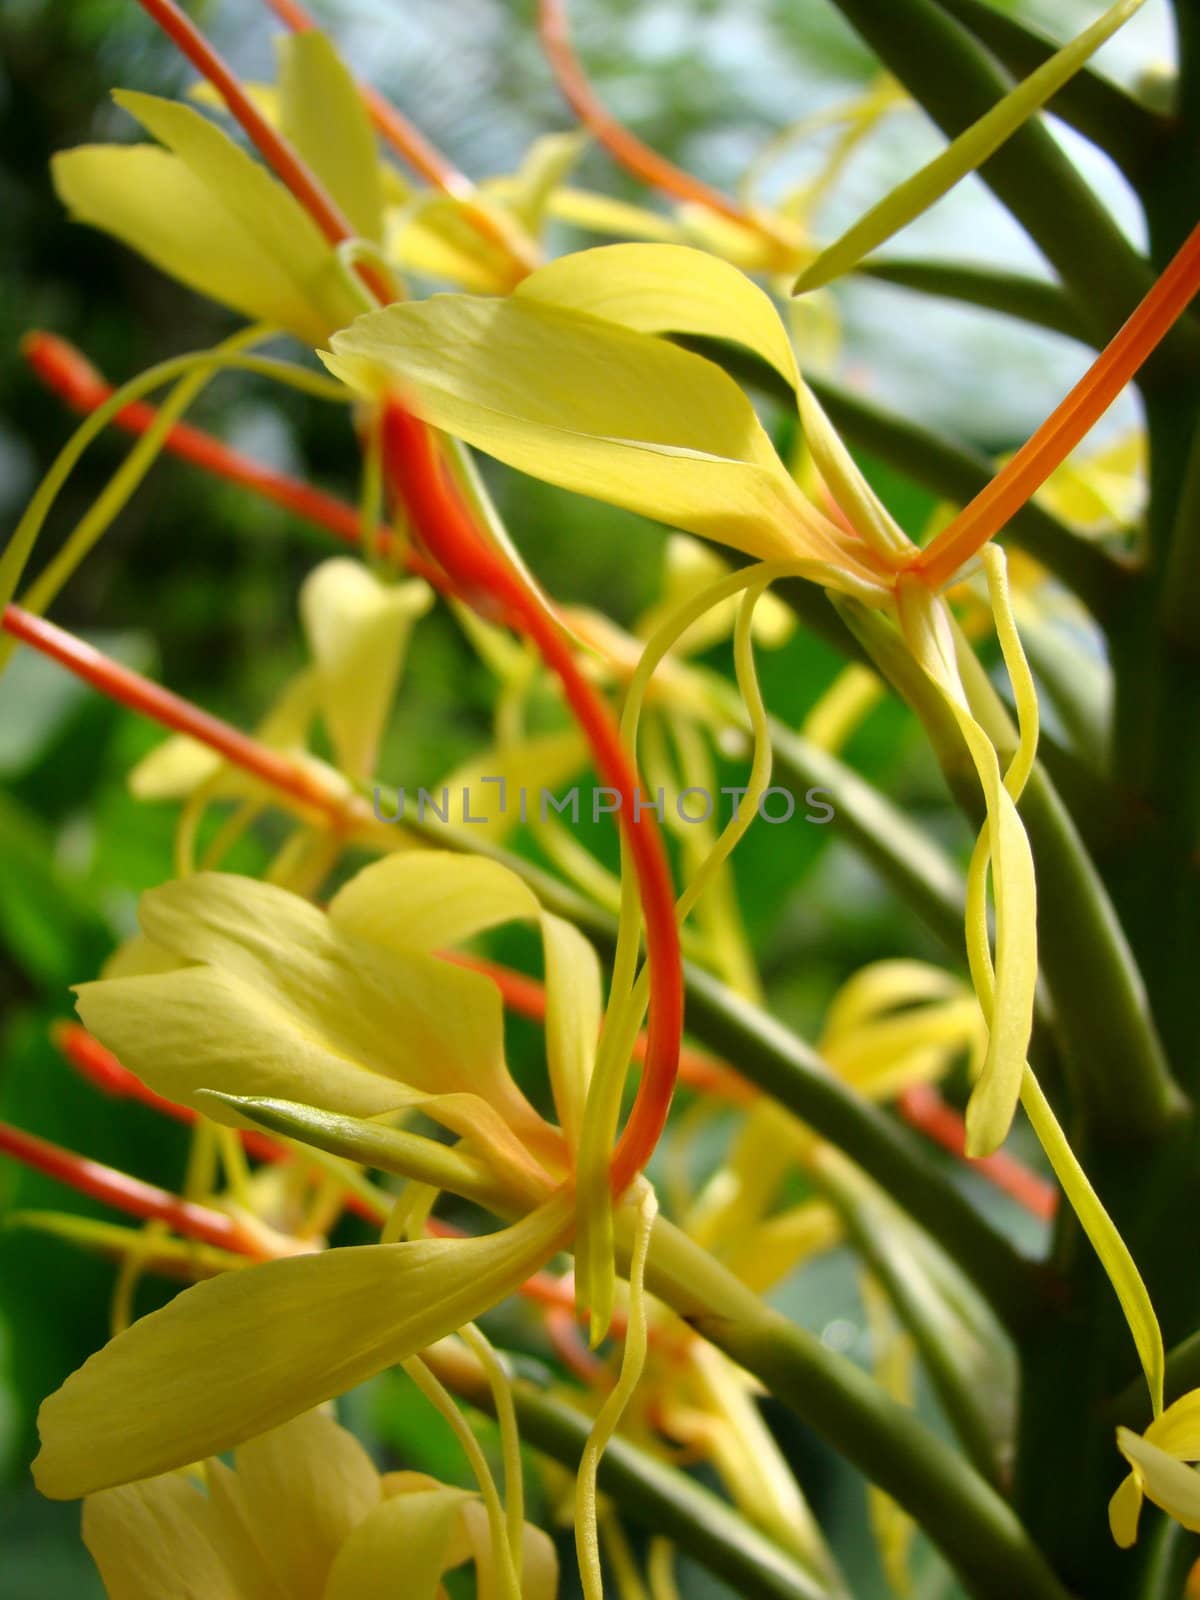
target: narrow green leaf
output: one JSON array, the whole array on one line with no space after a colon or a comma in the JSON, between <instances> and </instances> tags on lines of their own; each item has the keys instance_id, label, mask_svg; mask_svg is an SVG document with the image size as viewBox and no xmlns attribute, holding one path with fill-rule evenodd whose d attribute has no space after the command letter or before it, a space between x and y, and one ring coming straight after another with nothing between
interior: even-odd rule
<instances>
[{"instance_id":1,"label":"narrow green leaf","mask_svg":"<svg viewBox=\"0 0 1200 1600\"><path fill-rule=\"evenodd\" d=\"M862 258L924 212L966 176L983 164L1004 142L1042 108L1107 39L1139 9L1144 0L1118 0L1099 19L1034 72L952 142L946 150L882 200L806 268L794 284L795 294L820 287L851 270Z\"/></svg>"}]
</instances>

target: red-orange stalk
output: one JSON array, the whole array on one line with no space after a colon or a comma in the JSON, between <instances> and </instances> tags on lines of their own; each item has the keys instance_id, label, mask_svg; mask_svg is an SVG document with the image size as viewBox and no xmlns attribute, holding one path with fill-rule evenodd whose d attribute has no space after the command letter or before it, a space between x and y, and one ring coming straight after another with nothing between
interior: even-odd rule
<instances>
[{"instance_id":1,"label":"red-orange stalk","mask_svg":"<svg viewBox=\"0 0 1200 1600\"><path fill-rule=\"evenodd\" d=\"M589 744L598 775L619 797L619 823L636 872L644 919L650 990L648 1041L642 1079L633 1107L613 1155L611 1172L614 1191L620 1195L645 1166L665 1127L677 1074L683 1014L682 966L671 876L661 836L648 809L642 807L638 779L608 708L579 669L569 643L514 570L484 538L444 472L433 435L398 398L385 403L382 425L383 458L392 489L405 505L413 531L469 601L500 613L532 641L547 666L559 679L568 704Z\"/></svg>"},{"instance_id":2,"label":"red-orange stalk","mask_svg":"<svg viewBox=\"0 0 1200 1600\"><path fill-rule=\"evenodd\" d=\"M0 1123L0 1152L67 1185L79 1193L101 1201L129 1215L167 1223L174 1231L222 1249L267 1260L268 1255L230 1216L208 1207L199 1205L5 1123Z\"/></svg>"},{"instance_id":3,"label":"red-orange stalk","mask_svg":"<svg viewBox=\"0 0 1200 1600\"><path fill-rule=\"evenodd\" d=\"M471 179L456 167L416 126L372 86L359 82L357 88L377 131L404 161L433 187L461 203L463 216L487 242L500 247L514 261L514 284L539 264L537 252L516 230L506 229L479 201L479 191ZM317 21L298 0L265 0L270 10L288 27L297 33L318 30Z\"/></svg>"},{"instance_id":4,"label":"red-orange stalk","mask_svg":"<svg viewBox=\"0 0 1200 1600\"><path fill-rule=\"evenodd\" d=\"M578 118L621 166L647 185L688 203L700 204L751 231L775 238L763 221L733 199L670 162L626 129L605 107L594 90L571 43L565 0L539 0L539 31L544 52L552 68L561 91Z\"/></svg>"},{"instance_id":5,"label":"red-orange stalk","mask_svg":"<svg viewBox=\"0 0 1200 1600\"><path fill-rule=\"evenodd\" d=\"M930 1085L915 1085L902 1092L896 1104L901 1116L912 1126L959 1159L966 1160L966 1125L961 1115L946 1103L938 1091ZM989 1156L970 1160L971 1169L987 1179L1040 1220L1051 1221L1057 1212L1059 1195L1056 1187L1001 1151Z\"/></svg>"},{"instance_id":6,"label":"red-orange stalk","mask_svg":"<svg viewBox=\"0 0 1200 1600\"><path fill-rule=\"evenodd\" d=\"M163 441L164 451L287 510L352 546L362 546L363 520L356 507L305 482L260 464L192 424L174 423ZM95 412L113 394L113 387L74 345L56 335L36 330L22 338L21 351L36 377L78 414ZM443 589L450 587L438 566L404 545L385 523L374 529L375 548L387 558L401 561L410 572ZM139 401L125 406L112 421L127 432L141 436L152 427L159 413L153 405Z\"/></svg>"},{"instance_id":7,"label":"red-orange stalk","mask_svg":"<svg viewBox=\"0 0 1200 1600\"><path fill-rule=\"evenodd\" d=\"M1059 406L978 496L977 495L909 565L931 589L940 589L953 580L961 567L1004 527L1078 445L1152 354L1200 290L1200 225L1192 233L1134 312Z\"/></svg>"},{"instance_id":8,"label":"red-orange stalk","mask_svg":"<svg viewBox=\"0 0 1200 1600\"><path fill-rule=\"evenodd\" d=\"M110 698L176 732L193 737L257 779L322 815L333 827L343 827L350 821L344 799L325 788L318 778L299 765L228 724L119 663L55 625L10 603L0 617L2 630L54 660Z\"/></svg>"},{"instance_id":9,"label":"red-orange stalk","mask_svg":"<svg viewBox=\"0 0 1200 1600\"><path fill-rule=\"evenodd\" d=\"M57 1022L51 1029L53 1041L66 1061L92 1085L111 1097L133 1100L188 1126L196 1124L197 1113L191 1108L160 1096L146 1085L79 1023ZM274 1163L291 1160L291 1150L258 1130L241 1129L238 1136L247 1153L258 1160Z\"/></svg>"},{"instance_id":10,"label":"red-orange stalk","mask_svg":"<svg viewBox=\"0 0 1200 1600\"><path fill-rule=\"evenodd\" d=\"M210 82L263 158L303 206L329 243L335 246L355 237L353 228L332 197L284 135L272 127L240 83L233 71L173 0L137 0L192 65ZM395 296L387 276L368 263L359 263L356 269L364 284L383 305Z\"/></svg>"}]
</instances>

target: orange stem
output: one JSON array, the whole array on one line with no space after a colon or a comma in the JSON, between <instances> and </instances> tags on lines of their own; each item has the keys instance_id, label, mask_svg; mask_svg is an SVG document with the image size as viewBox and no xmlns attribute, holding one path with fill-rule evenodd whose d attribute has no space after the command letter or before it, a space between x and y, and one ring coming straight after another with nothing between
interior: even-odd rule
<instances>
[{"instance_id":1,"label":"orange stem","mask_svg":"<svg viewBox=\"0 0 1200 1600\"><path fill-rule=\"evenodd\" d=\"M335 246L356 236L352 227L332 197L284 135L271 126L244 89L228 65L173 0L137 0L192 65L214 86L228 109L271 168L303 206L329 243ZM359 263L356 269L363 282L383 305L395 298L392 284L377 269L366 263Z\"/></svg>"},{"instance_id":2,"label":"orange stem","mask_svg":"<svg viewBox=\"0 0 1200 1600\"><path fill-rule=\"evenodd\" d=\"M1200 225L1192 233L1141 303L1069 394L995 478L987 485L909 565L932 590L951 582L961 567L1001 530L1066 459L1142 367L1200 290Z\"/></svg>"},{"instance_id":3,"label":"orange stem","mask_svg":"<svg viewBox=\"0 0 1200 1600\"><path fill-rule=\"evenodd\" d=\"M466 220L490 243L500 246L513 260L518 269L512 281L517 282L538 264L538 253L523 242L514 230L508 230L480 204L477 186L440 151L420 130L380 93L369 85L359 82L357 87L376 130L410 167L437 189L461 203ZM298 0L265 0L268 7L288 27L296 32L318 31L319 26L316 20Z\"/></svg>"},{"instance_id":4,"label":"orange stem","mask_svg":"<svg viewBox=\"0 0 1200 1600\"><path fill-rule=\"evenodd\" d=\"M636 1099L613 1155L611 1171L614 1191L621 1194L647 1162L665 1127L678 1069L683 1013L682 965L672 882L662 839L650 813L641 809L639 782L608 709L579 668L567 640L510 567L485 540L442 469L432 433L394 396L385 405L382 428L384 461L393 489L408 511L410 525L471 603L498 609L529 638L560 681L566 699L588 741L598 773L619 798L619 823L636 870L645 924L650 990L650 1010L645 1064Z\"/></svg>"},{"instance_id":5,"label":"orange stem","mask_svg":"<svg viewBox=\"0 0 1200 1600\"><path fill-rule=\"evenodd\" d=\"M753 231L765 232L762 222L735 201L664 158L618 122L598 98L571 43L566 0L539 0L539 32L543 47L561 91L578 118L619 163L640 180L685 202L700 204Z\"/></svg>"},{"instance_id":6,"label":"orange stem","mask_svg":"<svg viewBox=\"0 0 1200 1600\"><path fill-rule=\"evenodd\" d=\"M85 1195L139 1218L165 1222L175 1231L213 1246L262 1259L268 1259L259 1245L249 1238L233 1218L206 1206L199 1205L5 1123L0 1123L0 1151L22 1164L43 1173Z\"/></svg>"},{"instance_id":7,"label":"orange stem","mask_svg":"<svg viewBox=\"0 0 1200 1600\"><path fill-rule=\"evenodd\" d=\"M916 1085L906 1090L899 1096L898 1109L908 1123L958 1158L966 1160L966 1127L963 1117L946 1103L938 1091L929 1085ZM1057 1212L1059 1197L1057 1188L1003 1152L970 1161L971 1167L1041 1220L1050 1222Z\"/></svg>"},{"instance_id":8,"label":"orange stem","mask_svg":"<svg viewBox=\"0 0 1200 1600\"><path fill-rule=\"evenodd\" d=\"M344 799L328 791L315 776L227 723L129 669L59 627L10 603L0 617L2 630L57 662L110 698L176 732L193 737L266 784L322 814L335 827L343 827L349 820Z\"/></svg>"}]
</instances>

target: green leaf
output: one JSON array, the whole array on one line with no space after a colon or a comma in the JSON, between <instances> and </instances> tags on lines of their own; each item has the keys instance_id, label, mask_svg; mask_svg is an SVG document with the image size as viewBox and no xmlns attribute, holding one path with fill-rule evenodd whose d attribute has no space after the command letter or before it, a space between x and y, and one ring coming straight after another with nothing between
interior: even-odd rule
<instances>
[{"instance_id":1,"label":"green leaf","mask_svg":"<svg viewBox=\"0 0 1200 1600\"><path fill-rule=\"evenodd\" d=\"M822 252L798 277L793 290L798 294L822 286L851 270L862 258L924 212L965 177L982 165L1005 141L1039 111L1082 66L1140 7L1144 0L1118 0L1099 19L1034 72L955 139L945 151L885 197L838 240Z\"/></svg>"}]
</instances>

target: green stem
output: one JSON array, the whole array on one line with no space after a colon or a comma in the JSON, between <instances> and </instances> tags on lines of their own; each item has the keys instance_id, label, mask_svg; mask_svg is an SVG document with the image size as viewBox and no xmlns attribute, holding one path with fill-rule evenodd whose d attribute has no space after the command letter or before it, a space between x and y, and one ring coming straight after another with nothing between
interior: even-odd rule
<instances>
[{"instance_id":1,"label":"green stem","mask_svg":"<svg viewBox=\"0 0 1200 1600\"><path fill-rule=\"evenodd\" d=\"M949 1179L945 1168L926 1144L836 1076L814 1050L770 1015L736 995L708 974L691 967L687 974L688 1032L733 1064L745 1076L859 1165L913 1221L932 1236L979 1290L1004 1326L1018 1329L1037 1309L1040 1282L1034 1264L1020 1255L999 1227L983 1216Z\"/></svg>"},{"instance_id":2,"label":"green stem","mask_svg":"<svg viewBox=\"0 0 1200 1600\"><path fill-rule=\"evenodd\" d=\"M835 812L830 825L880 876L955 956L962 953L966 886L963 875L945 851L878 790L844 762L772 717L768 719L774 774L802 803L809 790L820 790ZM714 675L707 682L708 689L733 727L750 731L745 707L726 681Z\"/></svg>"},{"instance_id":3,"label":"green stem","mask_svg":"<svg viewBox=\"0 0 1200 1600\"><path fill-rule=\"evenodd\" d=\"M676 1469L653 1457L619 1436L608 1444L599 1462L598 1486L618 1504L625 1518L648 1533L671 1539L688 1556L753 1600L828 1600L828 1591L781 1548L737 1514L724 1500ZM594 1418L544 1391L527 1378L518 1377L511 1386L522 1440L573 1471L578 1467ZM476 1408L494 1417L496 1398L481 1369L474 1363L440 1360L433 1351L427 1356L446 1385Z\"/></svg>"},{"instance_id":4,"label":"green stem","mask_svg":"<svg viewBox=\"0 0 1200 1600\"><path fill-rule=\"evenodd\" d=\"M1075 128L1112 158L1135 188L1150 162L1155 159L1167 131L1167 121L1118 85L1091 68L1083 68L1051 101L1046 110ZM984 0L935 0L941 9L963 24L1015 76L1026 77L1058 51L1061 43Z\"/></svg>"},{"instance_id":5,"label":"green stem","mask_svg":"<svg viewBox=\"0 0 1200 1600\"><path fill-rule=\"evenodd\" d=\"M820 1147L809 1164L815 1183L835 1207L859 1256L879 1281L901 1323L910 1334L942 1408L971 1464L989 1483L998 1484L1001 1476L994 1438L971 1365L972 1340L962 1318L951 1318L949 1307L922 1262L912 1230L874 1186L837 1153ZM991 1328L997 1340L1003 1338L1000 1328ZM954 1270L943 1262L945 1273Z\"/></svg>"},{"instance_id":6,"label":"green stem","mask_svg":"<svg viewBox=\"0 0 1200 1600\"><path fill-rule=\"evenodd\" d=\"M924 294L955 300L1018 319L1094 347L1097 343L1094 330L1080 314L1076 303L1055 283L1019 273L961 263L886 258L864 262L856 270L862 275Z\"/></svg>"},{"instance_id":7,"label":"green stem","mask_svg":"<svg viewBox=\"0 0 1200 1600\"><path fill-rule=\"evenodd\" d=\"M968 1463L850 1361L829 1351L819 1339L770 1308L686 1235L661 1219L655 1224L647 1280L652 1291L673 1306L695 1330L741 1365L907 1511L940 1549L975 1600L1068 1600L1064 1590L1005 1501Z\"/></svg>"},{"instance_id":8,"label":"green stem","mask_svg":"<svg viewBox=\"0 0 1200 1600\"><path fill-rule=\"evenodd\" d=\"M1024 228L1082 307L1098 338L1104 340L1118 328L1152 284L1152 273L1066 157L1041 119L1033 119L1020 129L980 168L980 176ZM930 0L909 0L901 7L892 0L836 0L839 9L949 138L956 137L1003 98L1011 86L968 32Z\"/></svg>"}]
</instances>

